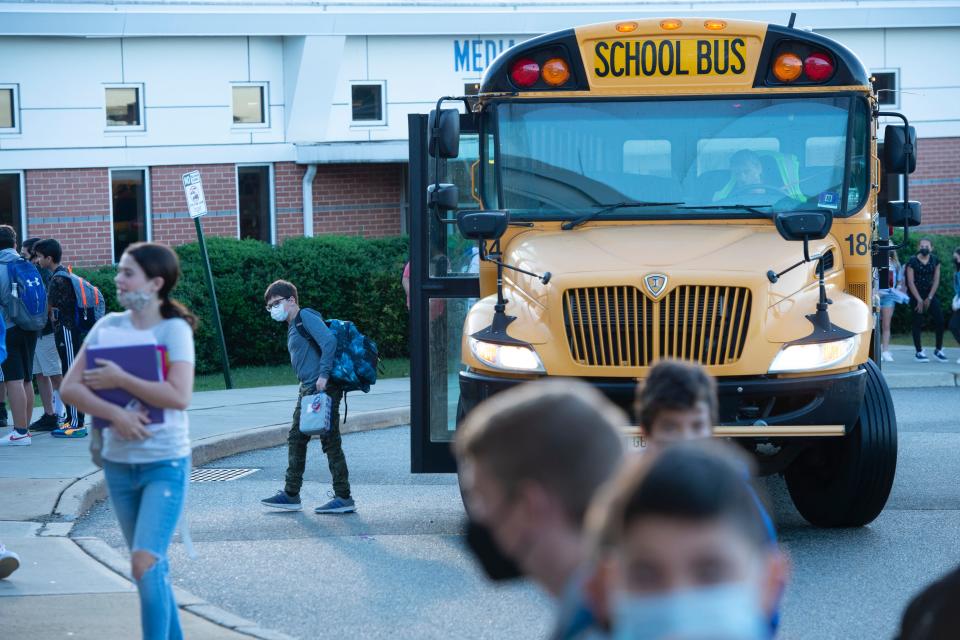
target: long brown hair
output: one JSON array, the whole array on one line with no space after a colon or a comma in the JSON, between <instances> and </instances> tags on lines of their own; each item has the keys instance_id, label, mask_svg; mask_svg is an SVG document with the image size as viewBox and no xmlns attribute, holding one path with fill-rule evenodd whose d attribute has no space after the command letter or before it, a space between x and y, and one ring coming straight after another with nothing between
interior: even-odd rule
<instances>
[{"instance_id":1,"label":"long brown hair","mask_svg":"<svg viewBox=\"0 0 960 640\"><path fill-rule=\"evenodd\" d=\"M157 243L140 242L132 244L125 249L125 253L131 256L143 270L148 279L160 277L165 282L157 294L161 301L160 311L162 318L182 318L190 325L191 329L195 331L198 321L195 315L181 303L169 296L178 281L181 273L179 260L175 252L165 245Z\"/></svg>"}]
</instances>

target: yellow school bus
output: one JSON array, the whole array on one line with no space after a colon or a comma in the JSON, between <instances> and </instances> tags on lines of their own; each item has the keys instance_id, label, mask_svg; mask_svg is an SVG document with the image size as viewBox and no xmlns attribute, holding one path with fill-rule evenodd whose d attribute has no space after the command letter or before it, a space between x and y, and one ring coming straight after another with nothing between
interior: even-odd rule
<instances>
[{"instance_id":1,"label":"yellow school bus","mask_svg":"<svg viewBox=\"0 0 960 640\"><path fill-rule=\"evenodd\" d=\"M877 310L874 298L879 265L886 265L889 228L919 224L919 203L905 201L878 204L881 169L876 134L879 117L903 120L884 132L884 172L907 175L915 166L915 134L903 115L880 112L866 69L853 53L830 39L786 26L736 20L669 18L596 24L548 34L509 48L488 68L477 95L442 98L430 114L409 117L412 287L412 383L411 448L413 471L451 471L448 444L458 421L482 400L508 387L543 376L576 377L590 382L629 412L637 383L662 358L699 362L717 379L720 396L718 435L733 438L756 457L763 474L782 473L800 514L820 526L859 526L874 520L887 500L896 468L896 420L890 394L877 362Z\"/></svg>"}]
</instances>

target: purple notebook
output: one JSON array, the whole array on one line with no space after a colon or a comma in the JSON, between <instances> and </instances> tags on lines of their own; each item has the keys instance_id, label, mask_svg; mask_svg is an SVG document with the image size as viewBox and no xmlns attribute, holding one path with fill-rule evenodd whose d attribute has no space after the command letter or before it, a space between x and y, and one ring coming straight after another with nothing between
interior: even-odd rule
<instances>
[{"instance_id":1,"label":"purple notebook","mask_svg":"<svg viewBox=\"0 0 960 640\"><path fill-rule=\"evenodd\" d=\"M158 382L162 380L161 353L156 345L130 345L113 347L88 347L86 353L86 369L97 368L96 359L111 360L131 375L145 380ZM151 424L163 423L164 413L163 408L156 408L141 402L123 389L110 389L108 390L95 390L94 393L101 398L118 406L126 407L132 403L139 404L147 409ZM94 428L104 428L110 426L108 421L94 416L93 423Z\"/></svg>"}]
</instances>

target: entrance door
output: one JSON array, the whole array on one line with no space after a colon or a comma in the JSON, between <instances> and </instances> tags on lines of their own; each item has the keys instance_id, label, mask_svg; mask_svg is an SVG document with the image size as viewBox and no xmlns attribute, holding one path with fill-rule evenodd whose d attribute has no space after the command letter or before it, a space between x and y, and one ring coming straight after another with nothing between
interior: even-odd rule
<instances>
[{"instance_id":1,"label":"entrance door","mask_svg":"<svg viewBox=\"0 0 960 640\"><path fill-rule=\"evenodd\" d=\"M427 153L427 115L409 115L409 155L411 254L411 464L413 473L455 472L450 446L456 426L459 395L458 375L461 370L461 337L467 311L479 296L479 259L477 243L464 240L453 221L456 213L436 214L427 207L427 187L434 182L437 174L436 160ZM440 160L439 181L458 185L460 209L480 209L479 199L472 193L471 174L478 160L478 136L470 118L461 117L460 155L457 159Z\"/></svg>"}]
</instances>

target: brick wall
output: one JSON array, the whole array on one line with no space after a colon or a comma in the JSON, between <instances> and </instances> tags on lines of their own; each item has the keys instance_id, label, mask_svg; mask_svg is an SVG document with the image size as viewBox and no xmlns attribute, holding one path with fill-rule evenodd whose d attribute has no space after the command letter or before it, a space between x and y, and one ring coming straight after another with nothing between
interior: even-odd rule
<instances>
[{"instance_id":1,"label":"brick wall","mask_svg":"<svg viewBox=\"0 0 960 640\"><path fill-rule=\"evenodd\" d=\"M909 199L921 202L923 225L918 229L938 233L960 235L960 138L919 139L917 146L918 161L916 170L910 177Z\"/></svg>"},{"instance_id":2,"label":"brick wall","mask_svg":"<svg viewBox=\"0 0 960 640\"><path fill-rule=\"evenodd\" d=\"M151 203L153 240L175 246L197 240L194 222L189 216L181 178L182 174L195 170L200 170L208 212L201 221L205 235L214 236L237 237L238 232L237 223L236 170L233 164L213 164L209 165L187 165L150 167L151 183Z\"/></svg>"},{"instance_id":3,"label":"brick wall","mask_svg":"<svg viewBox=\"0 0 960 640\"><path fill-rule=\"evenodd\" d=\"M291 162L274 164L276 224L277 241L282 242L286 238L303 236L303 210L302 179L307 167Z\"/></svg>"},{"instance_id":4,"label":"brick wall","mask_svg":"<svg viewBox=\"0 0 960 640\"><path fill-rule=\"evenodd\" d=\"M400 231L403 168L403 164L345 164L341 165L319 165L313 186L314 212L314 231L315 235L330 234L360 235L366 237L378 237L398 235Z\"/></svg>"},{"instance_id":5,"label":"brick wall","mask_svg":"<svg viewBox=\"0 0 960 640\"><path fill-rule=\"evenodd\" d=\"M108 170L104 168L90 169L48 170L30 170L25 172L27 221L27 237L52 237L59 241L63 249L63 262L73 265L98 265L112 262L112 255L110 217L111 195Z\"/></svg>"},{"instance_id":6,"label":"brick wall","mask_svg":"<svg viewBox=\"0 0 960 640\"><path fill-rule=\"evenodd\" d=\"M56 237L63 246L66 263L79 265L101 265L112 263L111 208L111 188L108 168L26 171L27 236ZM340 234L380 237L400 234L403 164L319 165L313 186L315 234ZM197 169L201 172L208 213L202 220L205 235L236 237L238 232L235 164L154 166L148 169L150 178L150 210L153 240L173 245L196 241L194 222L188 215L181 179L182 174ZM278 241L303 235L302 179L307 167L290 162L274 164L276 222Z\"/></svg>"}]
</instances>

